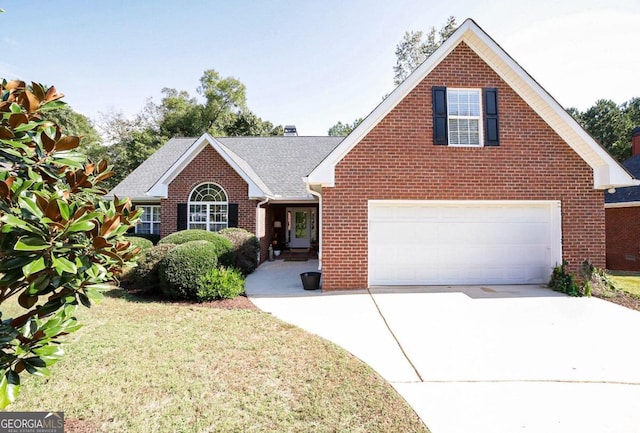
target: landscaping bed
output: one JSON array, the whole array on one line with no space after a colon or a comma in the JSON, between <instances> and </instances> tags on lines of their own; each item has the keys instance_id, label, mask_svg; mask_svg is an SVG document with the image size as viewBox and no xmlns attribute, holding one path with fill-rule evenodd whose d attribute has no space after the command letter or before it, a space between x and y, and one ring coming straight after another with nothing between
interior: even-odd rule
<instances>
[{"instance_id":1,"label":"landscaping bed","mask_svg":"<svg viewBox=\"0 0 640 433\"><path fill-rule=\"evenodd\" d=\"M635 310L640 311L640 273L616 272L609 272L608 276L616 288L606 287L607 286L594 288L592 295L600 298Z\"/></svg>"}]
</instances>

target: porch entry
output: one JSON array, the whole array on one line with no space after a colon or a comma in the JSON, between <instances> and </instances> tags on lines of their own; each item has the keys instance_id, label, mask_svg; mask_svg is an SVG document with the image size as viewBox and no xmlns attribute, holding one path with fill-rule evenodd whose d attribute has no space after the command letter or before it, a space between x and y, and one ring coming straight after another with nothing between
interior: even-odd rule
<instances>
[{"instance_id":1,"label":"porch entry","mask_svg":"<svg viewBox=\"0 0 640 433\"><path fill-rule=\"evenodd\" d=\"M290 248L310 248L311 242L316 240L317 223L316 218L317 208L310 208L292 207L286 209L287 215L287 241Z\"/></svg>"}]
</instances>

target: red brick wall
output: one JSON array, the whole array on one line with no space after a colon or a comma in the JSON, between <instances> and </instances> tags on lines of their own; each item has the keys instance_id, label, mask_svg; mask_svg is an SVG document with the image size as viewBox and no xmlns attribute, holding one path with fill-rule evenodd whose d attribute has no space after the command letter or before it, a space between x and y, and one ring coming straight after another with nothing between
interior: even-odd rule
<instances>
[{"instance_id":1,"label":"red brick wall","mask_svg":"<svg viewBox=\"0 0 640 433\"><path fill-rule=\"evenodd\" d=\"M335 187L323 189L323 288L328 290L362 288L367 287L368 245L367 199L442 200L562 200L563 256L574 270L587 257L599 268L605 265L605 243L603 193L593 190L592 170L541 118L466 45L461 44L368 134L336 167ZM465 148L433 145L432 126L432 86L465 87L498 87L500 147Z\"/></svg>"},{"instance_id":2,"label":"red brick wall","mask_svg":"<svg viewBox=\"0 0 640 433\"><path fill-rule=\"evenodd\" d=\"M626 207L622 208L608 208L605 211L606 229L606 267L611 270L640 271L640 207Z\"/></svg>"},{"instance_id":3,"label":"red brick wall","mask_svg":"<svg viewBox=\"0 0 640 433\"><path fill-rule=\"evenodd\" d=\"M205 182L212 182L221 186L227 192L229 203L238 203L238 226L255 234L256 226L256 200L248 200L248 185L226 161L211 147L207 145L170 184L168 190L168 198L161 200L161 237L177 231L177 204L182 203L187 203L191 192L198 185Z\"/></svg>"}]
</instances>

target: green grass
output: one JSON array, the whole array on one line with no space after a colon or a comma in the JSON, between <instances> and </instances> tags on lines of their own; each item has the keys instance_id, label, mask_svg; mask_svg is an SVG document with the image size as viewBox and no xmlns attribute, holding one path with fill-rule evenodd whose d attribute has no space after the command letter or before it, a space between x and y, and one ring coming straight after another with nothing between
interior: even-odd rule
<instances>
[{"instance_id":1,"label":"green grass","mask_svg":"<svg viewBox=\"0 0 640 433\"><path fill-rule=\"evenodd\" d=\"M71 419L64 431L142 432L428 432L417 416L392 387L366 365L335 345L282 322L265 313L246 310L223 310L190 305L136 302L125 297L123 291L115 291L98 305L77 315L85 325L80 331L67 337L66 356L53 367L50 379L24 376L20 397L7 409L13 411L65 411L65 419Z\"/></svg>"},{"instance_id":2,"label":"green grass","mask_svg":"<svg viewBox=\"0 0 640 433\"><path fill-rule=\"evenodd\" d=\"M609 273L610 278L616 287L621 290L640 296L640 273L636 272L630 272L614 271Z\"/></svg>"}]
</instances>

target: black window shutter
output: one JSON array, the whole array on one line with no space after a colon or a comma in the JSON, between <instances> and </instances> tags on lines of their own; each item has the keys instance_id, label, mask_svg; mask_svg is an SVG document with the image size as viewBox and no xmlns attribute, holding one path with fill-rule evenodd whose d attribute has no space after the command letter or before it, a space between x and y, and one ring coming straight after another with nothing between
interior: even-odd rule
<instances>
[{"instance_id":1,"label":"black window shutter","mask_svg":"<svg viewBox=\"0 0 640 433\"><path fill-rule=\"evenodd\" d=\"M432 88L433 106L433 139L435 145L448 145L447 122L447 106L446 87L435 86Z\"/></svg>"},{"instance_id":2,"label":"black window shutter","mask_svg":"<svg viewBox=\"0 0 640 433\"><path fill-rule=\"evenodd\" d=\"M484 116L484 130L485 140L484 144L487 146L499 146L498 113L497 88L483 88Z\"/></svg>"},{"instance_id":3,"label":"black window shutter","mask_svg":"<svg viewBox=\"0 0 640 433\"><path fill-rule=\"evenodd\" d=\"M131 226L126 232L130 234L135 233L136 227L137 226ZM132 213L134 213L136 209L136 205L132 203L130 211Z\"/></svg>"},{"instance_id":4,"label":"black window shutter","mask_svg":"<svg viewBox=\"0 0 640 433\"><path fill-rule=\"evenodd\" d=\"M179 203L177 206L177 229L178 231L187 229L187 204L183 203Z\"/></svg>"},{"instance_id":5,"label":"black window shutter","mask_svg":"<svg viewBox=\"0 0 640 433\"><path fill-rule=\"evenodd\" d=\"M228 207L228 227L238 227L238 204L229 204Z\"/></svg>"}]
</instances>

